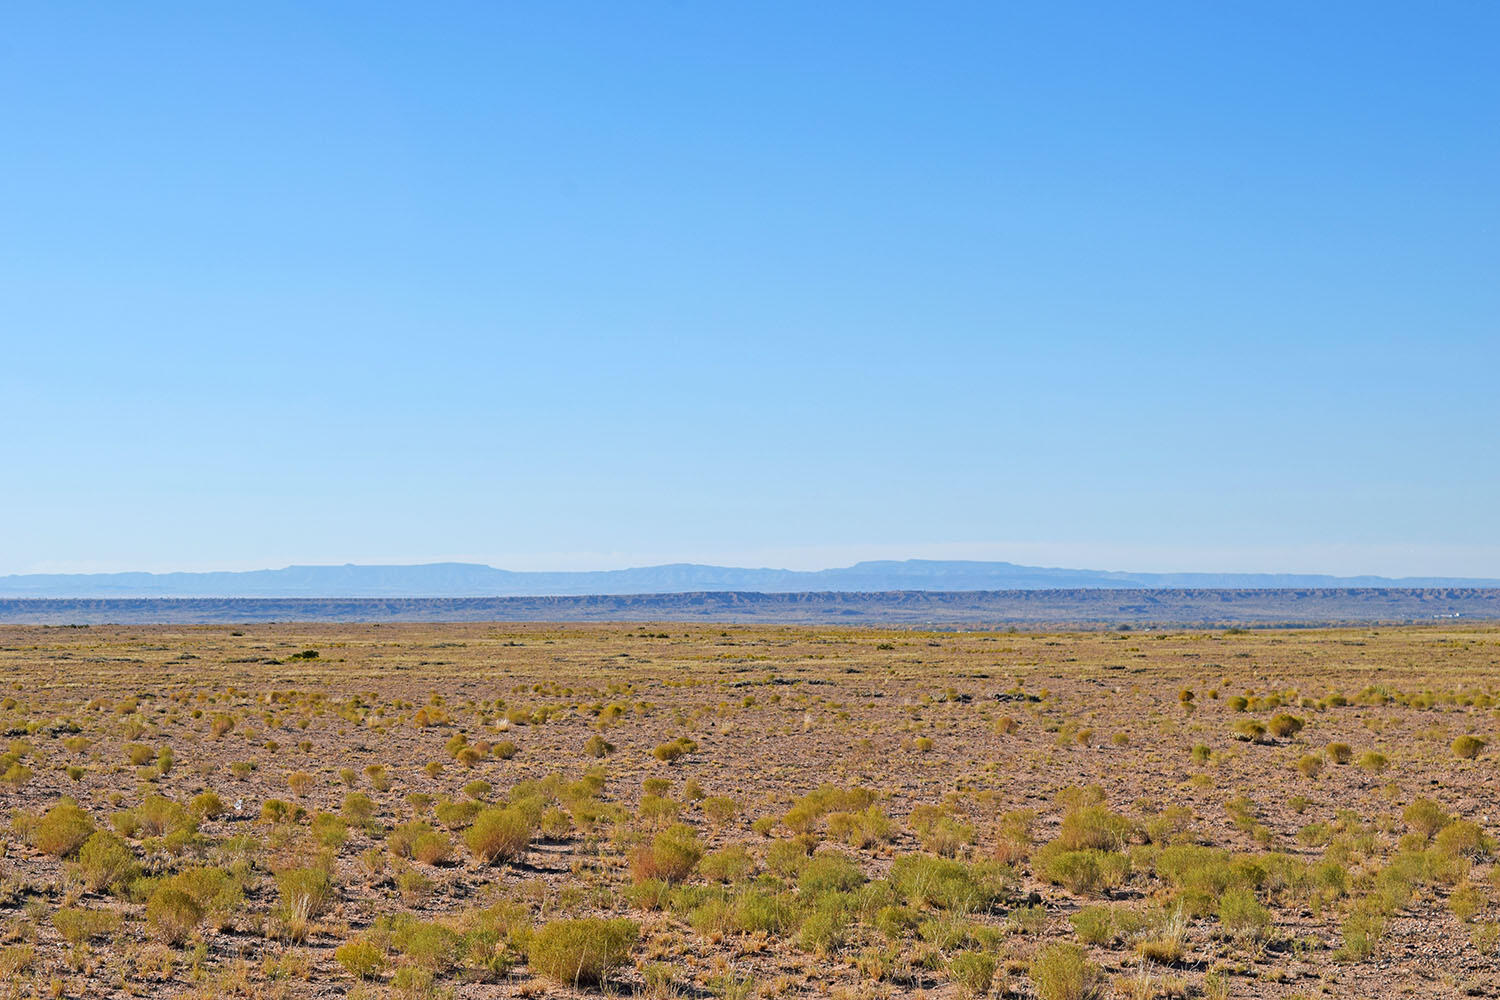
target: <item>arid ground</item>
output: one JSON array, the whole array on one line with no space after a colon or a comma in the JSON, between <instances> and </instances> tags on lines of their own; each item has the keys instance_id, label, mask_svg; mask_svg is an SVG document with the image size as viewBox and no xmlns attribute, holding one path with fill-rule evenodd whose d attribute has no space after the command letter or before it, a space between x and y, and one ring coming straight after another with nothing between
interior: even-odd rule
<instances>
[{"instance_id":1,"label":"arid ground","mask_svg":"<svg viewBox=\"0 0 1500 1000\"><path fill-rule=\"evenodd\" d=\"M1478 626L1249 631L943 632L725 625L474 625L0 627L0 807L0 994L19 996L763 996L1258 997L1500 996L1500 784L1496 780L1500 629Z\"/></svg>"}]
</instances>

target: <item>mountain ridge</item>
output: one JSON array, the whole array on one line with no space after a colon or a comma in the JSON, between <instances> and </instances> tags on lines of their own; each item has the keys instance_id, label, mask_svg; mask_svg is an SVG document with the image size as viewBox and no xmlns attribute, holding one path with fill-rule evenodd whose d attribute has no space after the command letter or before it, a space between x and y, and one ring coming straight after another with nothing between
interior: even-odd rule
<instances>
[{"instance_id":1,"label":"mountain ridge","mask_svg":"<svg viewBox=\"0 0 1500 1000\"><path fill-rule=\"evenodd\" d=\"M1170 589L1445 588L1500 588L1500 579L1444 577L1391 578L1368 575L1345 577L1323 574L1226 573L1145 573L1029 566L1000 560L866 560L849 566L818 570L731 567L686 563L594 571L512 571L475 563L451 562L403 565L294 565L276 569L216 572L65 574L17 574L0 577L0 596L11 598L308 598L610 596L715 592L766 593L862 593L900 591L946 592L1073 589L1143 590Z\"/></svg>"}]
</instances>

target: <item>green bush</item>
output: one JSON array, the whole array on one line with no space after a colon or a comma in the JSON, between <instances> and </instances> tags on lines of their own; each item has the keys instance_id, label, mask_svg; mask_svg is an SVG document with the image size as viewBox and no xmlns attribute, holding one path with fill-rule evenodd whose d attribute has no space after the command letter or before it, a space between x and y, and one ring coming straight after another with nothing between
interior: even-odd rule
<instances>
[{"instance_id":1,"label":"green bush","mask_svg":"<svg viewBox=\"0 0 1500 1000\"><path fill-rule=\"evenodd\" d=\"M1126 881L1130 872L1129 858L1122 853L1095 849L1068 850L1060 841L1053 841L1033 854L1033 869L1038 878L1053 884L1063 886L1075 894L1088 895L1119 887Z\"/></svg>"},{"instance_id":2,"label":"green bush","mask_svg":"<svg viewBox=\"0 0 1500 1000\"><path fill-rule=\"evenodd\" d=\"M636 882L659 880L669 883L681 882L691 874L703 856L704 849L693 828L685 824L676 824L654 837L651 843L637 849L631 857L632 876Z\"/></svg>"},{"instance_id":3,"label":"green bush","mask_svg":"<svg viewBox=\"0 0 1500 1000\"><path fill-rule=\"evenodd\" d=\"M1465 820L1456 820L1441 828L1434 840L1435 847L1444 854L1451 856L1465 856L1477 859L1487 856L1493 852L1493 844L1476 822Z\"/></svg>"},{"instance_id":4,"label":"green bush","mask_svg":"<svg viewBox=\"0 0 1500 1000\"><path fill-rule=\"evenodd\" d=\"M977 912L986 910L1013 892L1016 886L1015 872L1007 866L995 864L968 865L960 861L935 858L924 855L905 855L896 859L891 868L890 883L899 896L911 902L964 912Z\"/></svg>"},{"instance_id":5,"label":"green bush","mask_svg":"<svg viewBox=\"0 0 1500 1000\"><path fill-rule=\"evenodd\" d=\"M659 745L654 749L653 754L658 760L669 763L677 760L697 750L699 745L694 741L684 736Z\"/></svg>"},{"instance_id":6,"label":"green bush","mask_svg":"<svg viewBox=\"0 0 1500 1000\"><path fill-rule=\"evenodd\" d=\"M386 957L381 949L369 941L361 938L346 942L335 950L334 957L347 972L357 979L363 980L379 976L386 964Z\"/></svg>"},{"instance_id":7,"label":"green bush","mask_svg":"<svg viewBox=\"0 0 1500 1000\"><path fill-rule=\"evenodd\" d=\"M94 891L105 889L119 890L139 876L140 868L133 851L123 838L109 831L100 830L91 835L79 851L78 859L79 869L87 886Z\"/></svg>"},{"instance_id":8,"label":"green bush","mask_svg":"<svg viewBox=\"0 0 1500 1000\"><path fill-rule=\"evenodd\" d=\"M283 915L303 919L313 919L327 911L334 901L336 893L328 872L321 868L310 867L285 870L275 877Z\"/></svg>"},{"instance_id":9,"label":"green bush","mask_svg":"<svg viewBox=\"0 0 1500 1000\"><path fill-rule=\"evenodd\" d=\"M1450 822L1451 818L1439 804L1428 798L1422 797L1415 800L1404 808L1402 815L1404 822L1415 831L1427 837L1431 837Z\"/></svg>"},{"instance_id":10,"label":"green bush","mask_svg":"<svg viewBox=\"0 0 1500 1000\"><path fill-rule=\"evenodd\" d=\"M561 984L577 986L601 984L610 973L625 963L639 936L638 924L626 919L583 918L559 920L548 923L533 935L528 949L528 960L534 971Z\"/></svg>"},{"instance_id":11,"label":"green bush","mask_svg":"<svg viewBox=\"0 0 1500 1000\"><path fill-rule=\"evenodd\" d=\"M1056 943L1044 947L1032 962L1029 973L1040 1000L1098 1000L1105 995L1105 982L1102 970L1096 965L1089 961L1081 948L1067 943Z\"/></svg>"},{"instance_id":12,"label":"green bush","mask_svg":"<svg viewBox=\"0 0 1500 1000\"><path fill-rule=\"evenodd\" d=\"M863 872L857 862L847 855L836 852L826 852L814 856L802 869L798 877L798 888L803 894L818 895L833 891L851 891L864 884L866 880Z\"/></svg>"},{"instance_id":13,"label":"green bush","mask_svg":"<svg viewBox=\"0 0 1500 1000\"><path fill-rule=\"evenodd\" d=\"M1269 733L1278 738L1287 738L1295 735L1304 728L1304 720L1286 713L1278 713L1272 717L1268 725Z\"/></svg>"},{"instance_id":14,"label":"green bush","mask_svg":"<svg viewBox=\"0 0 1500 1000\"><path fill-rule=\"evenodd\" d=\"M1463 759L1471 759L1478 756L1486 746L1486 741L1478 737L1466 734L1459 737L1453 742L1451 749L1454 756Z\"/></svg>"},{"instance_id":15,"label":"green bush","mask_svg":"<svg viewBox=\"0 0 1500 1000\"><path fill-rule=\"evenodd\" d=\"M86 812L71 801L62 801L52 807L38 820L31 831L30 840L33 847L41 852L58 857L66 857L79 850L95 832L94 824Z\"/></svg>"},{"instance_id":16,"label":"green bush","mask_svg":"<svg viewBox=\"0 0 1500 1000\"><path fill-rule=\"evenodd\" d=\"M342 813L349 821L361 825L368 823L375 813L375 803L369 796L361 792L351 792L345 796L342 805Z\"/></svg>"},{"instance_id":17,"label":"green bush","mask_svg":"<svg viewBox=\"0 0 1500 1000\"><path fill-rule=\"evenodd\" d=\"M515 807L491 807L477 814L464 836L467 847L475 857L487 864L511 861L523 855L532 840L533 827L527 816Z\"/></svg>"},{"instance_id":18,"label":"green bush","mask_svg":"<svg viewBox=\"0 0 1500 1000\"><path fill-rule=\"evenodd\" d=\"M1235 722L1234 731L1237 739L1250 742L1259 742L1266 734L1266 727L1258 721L1253 719L1242 719Z\"/></svg>"},{"instance_id":19,"label":"green bush","mask_svg":"<svg viewBox=\"0 0 1500 1000\"><path fill-rule=\"evenodd\" d=\"M220 796L209 790L194 797L188 807L194 815L211 820L216 819L224 814L226 808Z\"/></svg>"},{"instance_id":20,"label":"green bush","mask_svg":"<svg viewBox=\"0 0 1500 1000\"><path fill-rule=\"evenodd\" d=\"M798 945L805 950L825 956L842 947L846 941L849 920L848 915L838 899L834 898L820 905L805 916L798 932Z\"/></svg>"},{"instance_id":21,"label":"green bush","mask_svg":"<svg viewBox=\"0 0 1500 1000\"><path fill-rule=\"evenodd\" d=\"M1086 944L1098 946L1112 943L1117 936L1114 912L1109 906L1083 906L1069 918L1080 940Z\"/></svg>"},{"instance_id":22,"label":"green bush","mask_svg":"<svg viewBox=\"0 0 1500 1000\"><path fill-rule=\"evenodd\" d=\"M119 926L121 921L119 915L114 912L63 906L53 914L53 924L62 938L70 944L79 945L92 939L105 936L115 931Z\"/></svg>"},{"instance_id":23,"label":"green bush","mask_svg":"<svg viewBox=\"0 0 1500 1000\"><path fill-rule=\"evenodd\" d=\"M1259 940L1265 936L1271 922L1270 912L1256 898L1254 893L1247 889L1232 888L1225 891L1221 897L1219 908L1219 919L1226 932L1235 938Z\"/></svg>"},{"instance_id":24,"label":"green bush","mask_svg":"<svg viewBox=\"0 0 1500 1000\"><path fill-rule=\"evenodd\" d=\"M230 918L243 901L244 891L241 882L223 868L202 866L185 869L170 880L171 887L186 892L200 908L202 917L218 928L226 927Z\"/></svg>"},{"instance_id":25,"label":"green bush","mask_svg":"<svg viewBox=\"0 0 1500 1000\"><path fill-rule=\"evenodd\" d=\"M949 962L949 976L965 995L976 997L986 995L992 987L997 964L995 956L983 952L967 951L955 955Z\"/></svg>"},{"instance_id":26,"label":"green bush","mask_svg":"<svg viewBox=\"0 0 1500 1000\"><path fill-rule=\"evenodd\" d=\"M145 915L146 921L155 937L167 944L174 945L182 943L195 929L203 917L202 908L188 893L169 884L161 884L154 890L147 903Z\"/></svg>"},{"instance_id":27,"label":"green bush","mask_svg":"<svg viewBox=\"0 0 1500 1000\"><path fill-rule=\"evenodd\" d=\"M1356 961L1362 961L1374 954L1385 931L1385 918L1373 908L1362 905L1354 910L1344 922L1341 931L1344 946L1343 951L1345 956Z\"/></svg>"},{"instance_id":28,"label":"green bush","mask_svg":"<svg viewBox=\"0 0 1500 1000\"><path fill-rule=\"evenodd\" d=\"M1136 827L1130 820L1112 812L1102 806L1090 806L1069 811L1064 817L1056 840L1069 850L1089 848L1101 850L1119 850L1133 837Z\"/></svg>"}]
</instances>

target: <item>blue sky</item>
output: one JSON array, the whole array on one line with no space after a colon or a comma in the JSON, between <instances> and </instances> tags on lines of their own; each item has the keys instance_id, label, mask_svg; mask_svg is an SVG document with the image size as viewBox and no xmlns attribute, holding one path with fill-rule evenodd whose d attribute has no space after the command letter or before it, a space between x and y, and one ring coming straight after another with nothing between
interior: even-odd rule
<instances>
[{"instance_id":1,"label":"blue sky","mask_svg":"<svg viewBox=\"0 0 1500 1000\"><path fill-rule=\"evenodd\" d=\"M866 557L971 557L1133 570L1269 570L1500 576L1500 117L1499 6L1490 3L1042 4L145 4L7 4L0 30L0 573L467 559L515 568L593 568L681 560L818 568Z\"/></svg>"}]
</instances>

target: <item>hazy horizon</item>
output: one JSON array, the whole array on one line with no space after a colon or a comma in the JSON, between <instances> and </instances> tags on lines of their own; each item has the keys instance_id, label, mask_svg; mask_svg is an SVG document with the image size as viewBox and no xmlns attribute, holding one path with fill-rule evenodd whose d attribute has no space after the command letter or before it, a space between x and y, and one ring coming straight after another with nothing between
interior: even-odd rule
<instances>
[{"instance_id":1,"label":"hazy horizon","mask_svg":"<svg viewBox=\"0 0 1500 1000\"><path fill-rule=\"evenodd\" d=\"M293 562L277 565L157 569L50 570L24 573L0 573L0 577L45 575L94 576L141 573L153 575L279 572L294 569L416 569L438 566L473 566L505 572L537 574L592 574L686 566L753 572L823 573L876 564L972 564L982 566L1009 565L1030 569L1111 574L1244 576L1328 576L1346 579L1373 577L1392 579L1434 578L1492 580L1500 578L1483 574L1429 573L1331 572L1319 569L1297 570L1271 569L1150 567L1031 561L1021 558L891 554L852 558L839 562L789 564L680 559L594 563L574 566L509 564L469 558L423 560L412 562L393 561Z\"/></svg>"}]
</instances>

